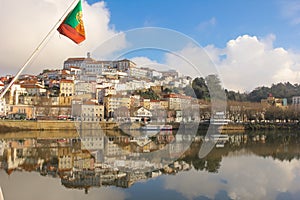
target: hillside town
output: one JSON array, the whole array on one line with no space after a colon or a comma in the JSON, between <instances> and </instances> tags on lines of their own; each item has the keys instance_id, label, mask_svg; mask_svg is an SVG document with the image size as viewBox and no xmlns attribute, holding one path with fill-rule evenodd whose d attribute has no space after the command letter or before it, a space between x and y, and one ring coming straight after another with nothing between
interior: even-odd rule
<instances>
[{"instance_id":1,"label":"hillside town","mask_svg":"<svg viewBox=\"0 0 300 200\"><path fill-rule=\"evenodd\" d=\"M81 116L83 121L105 121L112 120L117 117L121 113L129 119L140 120L145 117L155 115L154 110L165 110L170 116L168 121L181 120L180 112L182 105L197 106L198 104L197 100L184 95L170 93L163 91L168 88L179 87L184 87L191 84L192 78L185 76L180 76L175 70L163 71L157 71L152 69L139 67L133 62L126 59L114 61L98 61L90 57L89 52L86 58L68 58L64 63L63 69L55 70L45 70L37 76L24 74L20 76L19 80L15 82L0 103L0 116L10 119L68 119ZM1 78L0 89L2 89L8 84L12 77L8 76ZM142 111L146 115L142 117L140 115ZM157 93L160 96L150 96ZM81 113L84 109L85 113Z\"/></svg>"},{"instance_id":2,"label":"hillside town","mask_svg":"<svg viewBox=\"0 0 300 200\"><path fill-rule=\"evenodd\" d=\"M193 79L188 76L180 75L176 70L160 71L149 68L137 66L134 62L127 59L112 61L100 61L93 59L88 52L87 57L69 58L65 60L62 69L46 69L38 75L22 74L0 101L0 118L7 119L48 120L77 120L93 122L118 121L126 122L153 121L168 123L177 122L197 122L210 119L212 115L209 100L200 98L192 94L187 94L183 89L193 86ZM280 114L278 118L274 117L274 111L269 108L275 108L285 111L298 112L300 103L300 96L293 96L290 105L286 98L277 98L270 94L258 103L254 103L234 101L228 101L227 110L223 115L232 122L270 121L271 120L283 121L298 120L298 117L286 117ZM12 79L12 76L2 76L0 80L0 91L4 89Z\"/></svg>"}]
</instances>

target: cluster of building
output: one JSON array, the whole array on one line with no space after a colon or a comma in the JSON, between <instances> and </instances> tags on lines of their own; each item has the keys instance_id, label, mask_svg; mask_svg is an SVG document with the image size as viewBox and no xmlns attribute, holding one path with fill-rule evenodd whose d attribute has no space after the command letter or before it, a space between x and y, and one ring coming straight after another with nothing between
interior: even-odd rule
<instances>
[{"instance_id":1,"label":"cluster of building","mask_svg":"<svg viewBox=\"0 0 300 200\"><path fill-rule=\"evenodd\" d=\"M14 83L10 89L0 101L0 117L11 119L46 119L50 120L65 119L74 119L89 122L115 121L119 122L148 121L150 120L164 123L169 122L197 122L208 119L213 115L208 103L182 94L172 93L172 90L184 89L187 86L191 86L192 81L191 77L179 75L177 71L173 70L165 71L160 71L149 68L137 66L134 62L126 59L111 61L101 61L93 59L88 52L87 57L77 58L69 58L65 61L62 69L54 70L44 70L38 75L21 75L18 80ZM223 115L232 122L248 122L254 119L261 120L265 120L264 113L268 107L278 107L284 110L288 107L286 98L276 98L271 95L265 99L262 99L260 104L244 104L244 102L236 102L232 104L228 104L227 112ZM12 76L0 77L0 91L4 89L12 79ZM300 97L296 96L292 98L292 106L298 110L300 103Z\"/></svg>"},{"instance_id":2,"label":"cluster of building","mask_svg":"<svg viewBox=\"0 0 300 200\"><path fill-rule=\"evenodd\" d=\"M150 119L148 118L165 121L186 121L199 120L196 114L187 117L184 110L195 110L199 105L197 100L185 95L166 92L166 88L182 88L191 84L192 78L185 76L180 76L177 71L173 70L165 71L159 71L152 69L138 66L133 62L127 59L112 61L99 61L91 58L89 52L86 58L68 58L64 63L63 69L55 70L45 70L37 76L31 75L21 75L18 80L14 83L10 89L0 101L0 116L12 119L60 119L75 118L84 121L130 120L135 121ZM12 77L8 76L0 78L0 91L11 81ZM146 94L155 93L155 97ZM164 118L161 117L163 113Z\"/></svg>"}]
</instances>

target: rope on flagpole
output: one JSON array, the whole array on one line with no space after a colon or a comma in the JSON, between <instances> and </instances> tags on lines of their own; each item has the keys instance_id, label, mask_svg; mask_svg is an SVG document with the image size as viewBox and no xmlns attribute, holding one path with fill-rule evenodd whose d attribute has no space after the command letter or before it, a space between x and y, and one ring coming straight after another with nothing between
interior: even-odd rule
<instances>
[{"instance_id":1,"label":"rope on flagpole","mask_svg":"<svg viewBox=\"0 0 300 200\"><path fill-rule=\"evenodd\" d=\"M0 95L0 99L4 98L3 97L9 89L14 83L18 78L23 71L32 60L37 54L39 51L43 46L48 39L51 34L58 28L58 26L61 22L66 16L69 12L69 11L73 6L74 8L74 4L78 2L80 0L74 0L70 6L69 6L61 17L56 23L50 30L40 43L36 48L31 55L23 65L20 70L19 70L15 76L11 81L4 89L3 91Z\"/></svg>"}]
</instances>

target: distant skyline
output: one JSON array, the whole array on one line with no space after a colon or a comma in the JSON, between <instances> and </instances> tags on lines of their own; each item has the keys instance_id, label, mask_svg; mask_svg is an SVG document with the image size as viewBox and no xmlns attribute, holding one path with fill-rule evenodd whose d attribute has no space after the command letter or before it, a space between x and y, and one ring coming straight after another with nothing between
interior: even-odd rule
<instances>
[{"instance_id":1,"label":"distant skyline","mask_svg":"<svg viewBox=\"0 0 300 200\"><path fill-rule=\"evenodd\" d=\"M89 0L83 2L83 16L88 39L83 44L78 46L56 32L51 38L34 61L29 66L24 73L38 73L47 68L62 68L63 61L69 57L86 56L86 52L91 52L104 41L116 34L124 32L131 29L151 26L171 29L182 33L193 39L203 47L215 64L225 88L240 91L249 91L259 86L269 86L273 83L283 82L300 83L300 2L291 0L257 1L235 1L231 0L225 1L168 0L162 1L122 1L114 0L100 1ZM70 5L72 1L59 0L55 1L42 0L37 3L33 0L23 1L15 1L1 0L0 5L3 10L0 14L2 26L0 36L0 41L2 45L0 62L1 70L1 75L10 74L14 75L20 67L26 60L34 49L60 17L66 8ZM161 63L166 66L177 63L172 57L163 54L159 56L152 52L145 51L138 54L131 54L129 58L141 65L148 62ZM197 50L187 47L179 51L184 55L200 60ZM112 45L108 51L114 51L126 45L126 36L123 40L119 41L118 45ZM178 70L191 76L196 75L191 71L186 70L185 66L181 65Z\"/></svg>"}]
</instances>

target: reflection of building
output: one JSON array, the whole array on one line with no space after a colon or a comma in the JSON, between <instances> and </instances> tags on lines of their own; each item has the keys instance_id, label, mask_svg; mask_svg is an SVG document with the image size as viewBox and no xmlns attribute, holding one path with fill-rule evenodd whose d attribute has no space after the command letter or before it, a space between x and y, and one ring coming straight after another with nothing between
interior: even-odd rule
<instances>
[{"instance_id":1,"label":"reflection of building","mask_svg":"<svg viewBox=\"0 0 300 200\"><path fill-rule=\"evenodd\" d=\"M61 171L71 170L73 166L73 159L71 149L68 147L61 147L59 148L58 149L58 169Z\"/></svg>"},{"instance_id":2,"label":"reflection of building","mask_svg":"<svg viewBox=\"0 0 300 200\"><path fill-rule=\"evenodd\" d=\"M0 156L3 156L3 154L5 146L5 142L0 140Z\"/></svg>"},{"instance_id":3,"label":"reflection of building","mask_svg":"<svg viewBox=\"0 0 300 200\"><path fill-rule=\"evenodd\" d=\"M82 136L81 139L81 149L94 150L104 150L104 146L105 142L104 140L104 136L98 136L94 135L96 136Z\"/></svg>"},{"instance_id":4,"label":"reflection of building","mask_svg":"<svg viewBox=\"0 0 300 200\"><path fill-rule=\"evenodd\" d=\"M86 170L82 171L79 171L74 173L73 176L66 176L62 177L61 182L64 186L68 188L72 188L85 189L85 191L87 194L89 186L90 187L100 187L101 185L100 175L95 173L94 171Z\"/></svg>"},{"instance_id":5,"label":"reflection of building","mask_svg":"<svg viewBox=\"0 0 300 200\"><path fill-rule=\"evenodd\" d=\"M84 150L74 153L73 154L74 165L72 166L75 167L77 169L94 169L94 160L91 156L90 152L86 150Z\"/></svg>"}]
</instances>

